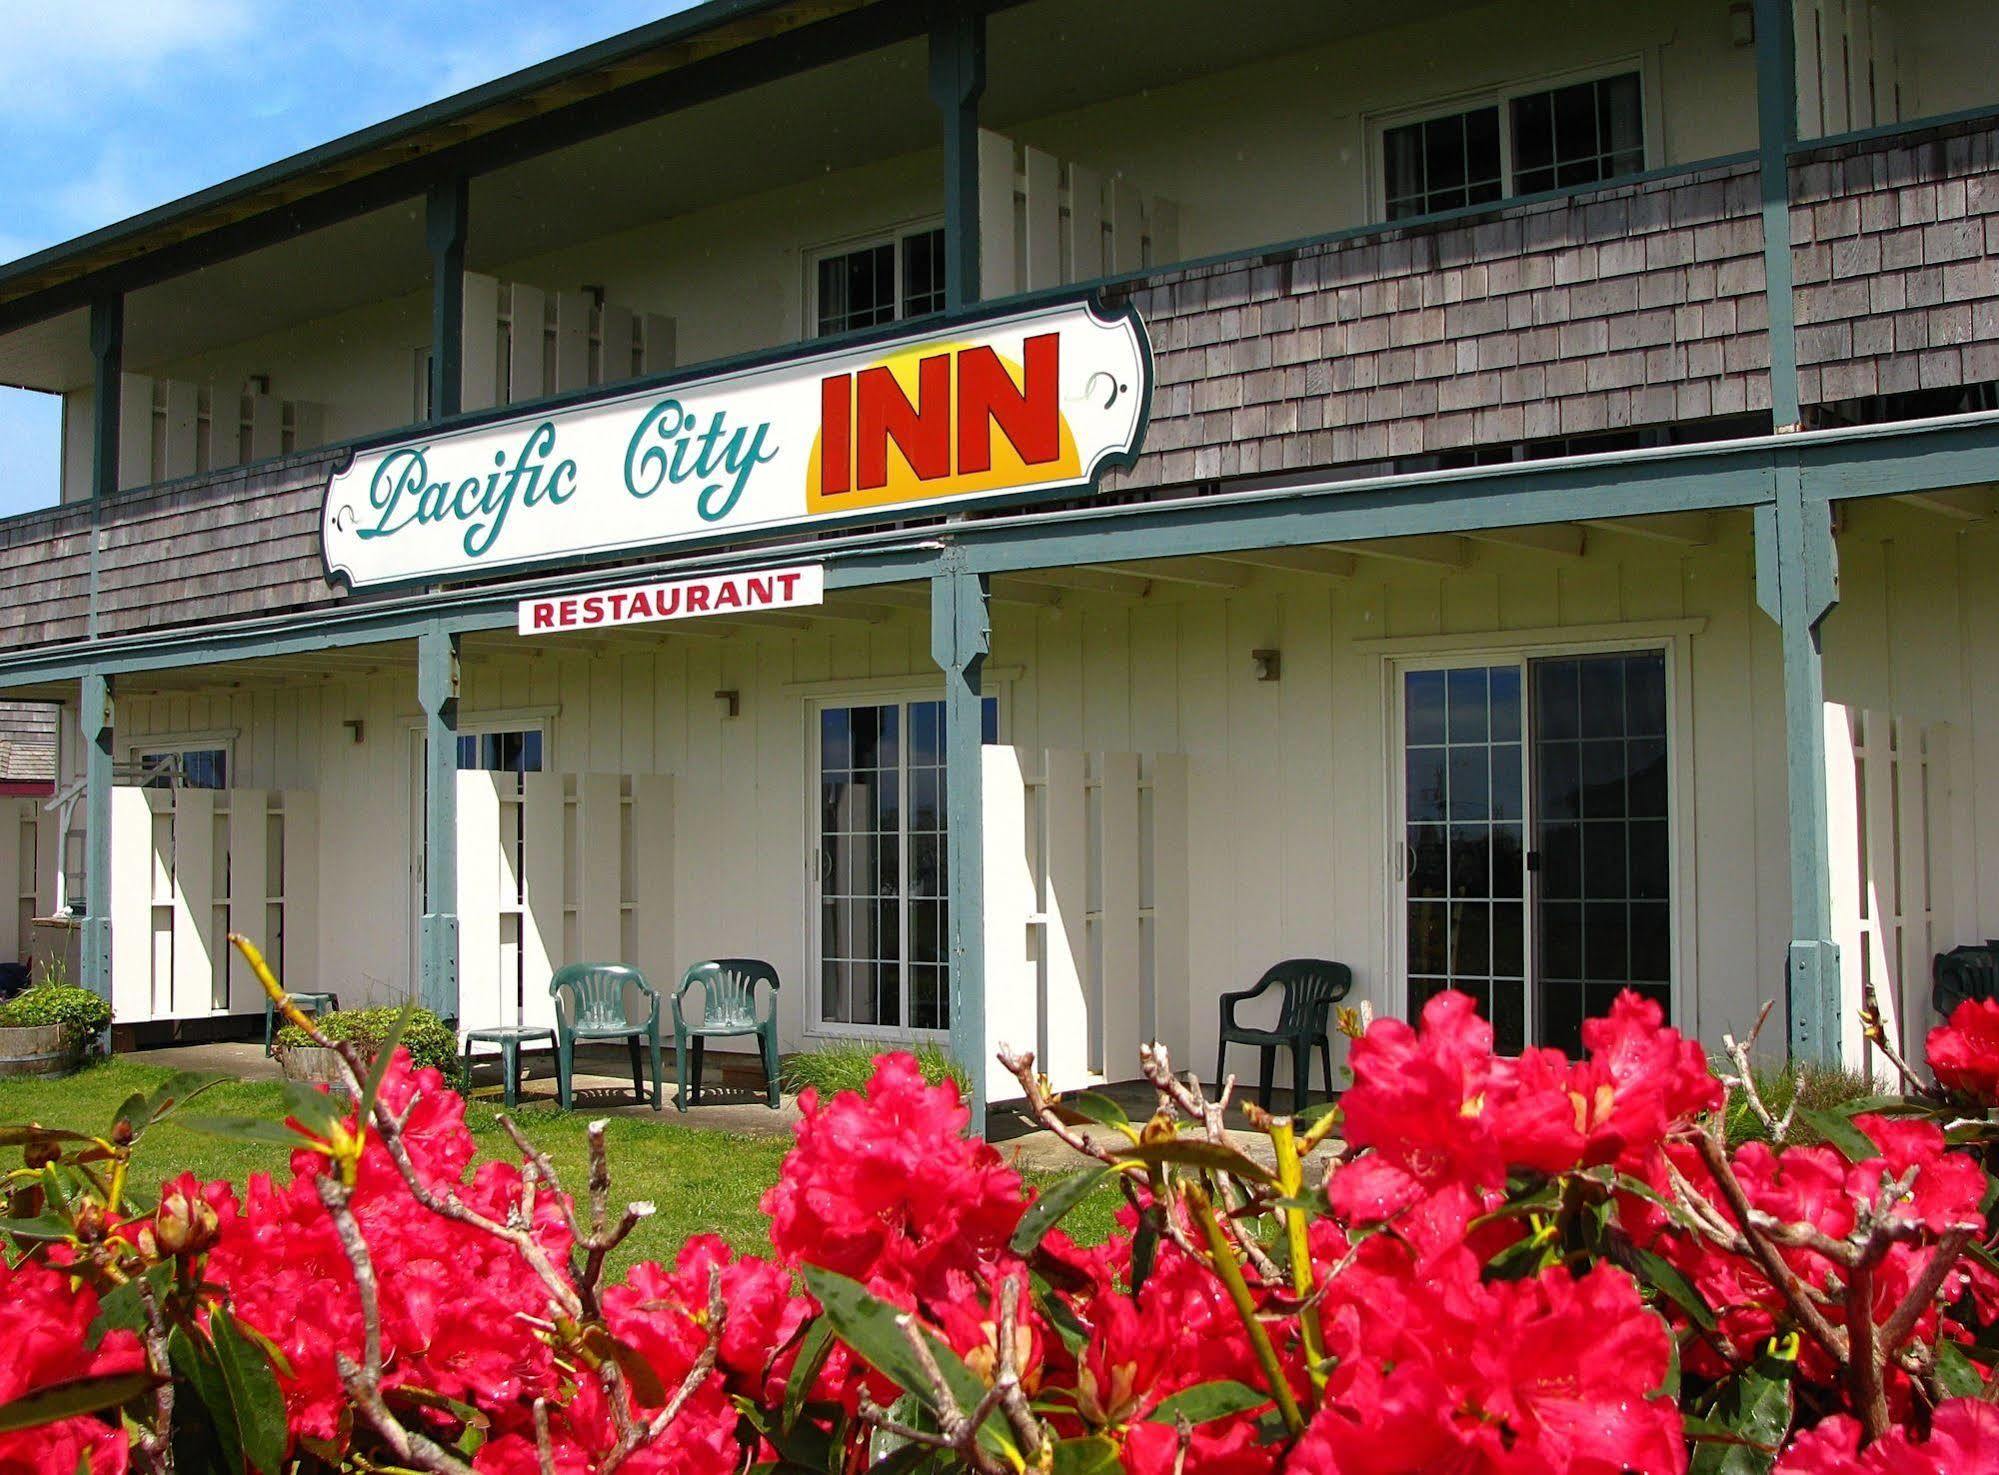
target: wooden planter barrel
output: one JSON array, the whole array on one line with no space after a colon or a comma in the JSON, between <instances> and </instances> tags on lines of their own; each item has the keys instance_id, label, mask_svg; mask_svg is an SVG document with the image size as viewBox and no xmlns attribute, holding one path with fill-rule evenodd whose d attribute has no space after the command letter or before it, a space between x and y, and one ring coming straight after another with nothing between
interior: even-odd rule
<instances>
[{"instance_id":1,"label":"wooden planter barrel","mask_svg":"<svg viewBox=\"0 0 1999 1475\"><path fill-rule=\"evenodd\" d=\"M18 1076L62 1076L76 1069L81 1057L80 1041L66 1042L64 1026L58 1024L0 1027L0 1078Z\"/></svg>"},{"instance_id":2,"label":"wooden planter barrel","mask_svg":"<svg viewBox=\"0 0 1999 1475\"><path fill-rule=\"evenodd\" d=\"M280 1048L276 1058L281 1073L285 1079L310 1085L327 1085L336 1096L344 1098L348 1095L337 1052L326 1047L306 1045Z\"/></svg>"}]
</instances>

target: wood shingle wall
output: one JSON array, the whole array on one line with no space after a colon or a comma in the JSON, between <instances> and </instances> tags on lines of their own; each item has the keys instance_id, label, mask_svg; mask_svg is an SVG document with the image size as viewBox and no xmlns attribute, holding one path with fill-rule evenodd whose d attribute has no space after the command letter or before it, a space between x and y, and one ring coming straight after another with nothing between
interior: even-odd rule
<instances>
[{"instance_id":1,"label":"wood shingle wall","mask_svg":"<svg viewBox=\"0 0 1999 1475\"><path fill-rule=\"evenodd\" d=\"M1157 377L1145 458L1113 483L1125 489L1368 461L1738 413L1769 406L1768 349L1755 169L1745 165L1638 182L1512 209L1463 225L1386 230L1305 248L1162 274L1134 294L1154 337Z\"/></svg>"},{"instance_id":2,"label":"wood shingle wall","mask_svg":"<svg viewBox=\"0 0 1999 1475\"><path fill-rule=\"evenodd\" d=\"M1999 380L1999 126L1989 122L1944 128L1913 142L1905 138L1842 145L1816 152L1793 169L1793 230L1801 401L1817 404Z\"/></svg>"}]
</instances>

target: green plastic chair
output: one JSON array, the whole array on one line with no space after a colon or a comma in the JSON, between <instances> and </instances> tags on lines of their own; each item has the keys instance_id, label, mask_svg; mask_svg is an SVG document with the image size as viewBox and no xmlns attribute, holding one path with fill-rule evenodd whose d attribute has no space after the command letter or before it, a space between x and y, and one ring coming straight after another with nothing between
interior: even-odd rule
<instances>
[{"instance_id":1,"label":"green plastic chair","mask_svg":"<svg viewBox=\"0 0 1999 1475\"><path fill-rule=\"evenodd\" d=\"M1353 984L1349 966L1321 959L1288 959L1268 969L1253 989L1221 995L1221 1024L1216 1083L1226 1079L1226 1052L1230 1043L1249 1045L1260 1050L1260 1103L1269 1109L1277 1048L1284 1047L1291 1051L1294 1077L1292 1111L1300 1110L1306 1102L1312 1049L1316 1045L1321 1055L1328 1099L1334 1094L1328 1017L1333 1006L1346 997ZM1238 1004L1258 997L1274 986L1284 991L1279 1020L1270 1030L1236 1025L1235 1009Z\"/></svg>"},{"instance_id":2,"label":"green plastic chair","mask_svg":"<svg viewBox=\"0 0 1999 1475\"><path fill-rule=\"evenodd\" d=\"M772 964L758 959L724 958L696 963L688 968L672 999L677 1083L675 1105L684 1112L689 1104L698 1105L705 1038L754 1034L759 1040L759 1055L765 1077L768 1105L775 1110L780 1104L777 1063L776 993L781 983ZM682 1004L688 990L698 985L702 989L704 1005L700 1024L689 1024ZM760 1020L756 1007L756 985L767 982L770 990L768 1007Z\"/></svg>"},{"instance_id":3,"label":"green plastic chair","mask_svg":"<svg viewBox=\"0 0 1999 1475\"><path fill-rule=\"evenodd\" d=\"M650 1042L652 1077L651 1107L658 1111L663 1099L662 1047L659 994L636 968L618 964L586 963L567 965L554 974L549 990L556 1003L558 1092L562 1108L570 1109L574 1048L577 1041L625 1039L629 1045L635 1092L642 1105L647 1099L642 1072L641 1041ZM650 1006L643 1020L629 1018L626 1007L626 986L636 988Z\"/></svg>"}]
</instances>

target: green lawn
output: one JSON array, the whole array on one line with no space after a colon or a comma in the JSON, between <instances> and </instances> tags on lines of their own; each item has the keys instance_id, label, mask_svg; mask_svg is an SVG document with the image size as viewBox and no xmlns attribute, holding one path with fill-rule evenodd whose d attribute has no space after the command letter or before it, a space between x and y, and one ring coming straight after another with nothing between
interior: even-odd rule
<instances>
[{"instance_id":1,"label":"green lawn","mask_svg":"<svg viewBox=\"0 0 1999 1475\"><path fill-rule=\"evenodd\" d=\"M615 1202L652 1201L659 1210L628 1239L618 1260L669 1259L683 1240L696 1232L716 1232L745 1252L768 1252L766 1221L756 1207L790 1145L790 1136L756 1137L627 1117L611 1117L607 1132ZM61 1080L0 1080L0 1124L34 1123L102 1133L127 1095L149 1090L169 1072L120 1057ZM283 1148L227 1141L185 1129L170 1121L146 1134L134 1159L135 1181L148 1187L185 1169L205 1179L225 1178L239 1185L254 1171L283 1172L287 1156ZM550 1157L567 1186L580 1197L585 1183L585 1113L525 1105L515 1115L522 1128ZM229 1081L212 1088L191 1110L208 1114L281 1118L280 1088L276 1083ZM495 1122L498 1103L475 1099L467 1113L481 1158L518 1159L513 1144ZM1081 1238L1099 1241L1108 1230L1117 1200L1102 1188L1072 1214L1069 1228Z\"/></svg>"}]
</instances>

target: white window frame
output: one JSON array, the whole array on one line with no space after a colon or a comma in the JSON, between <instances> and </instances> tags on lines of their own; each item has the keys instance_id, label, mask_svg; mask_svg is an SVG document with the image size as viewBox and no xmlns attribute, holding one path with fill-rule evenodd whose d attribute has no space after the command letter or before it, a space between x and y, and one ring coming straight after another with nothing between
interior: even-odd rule
<instances>
[{"instance_id":1,"label":"white window frame","mask_svg":"<svg viewBox=\"0 0 1999 1475\"><path fill-rule=\"evenodd\" d=\"M139 735L126 740L123 745L123 761L128 770L136 770L145 759L172 754L220 750L224 755L227 786L235 787L240 777L237 767L236 744L241 729L228 728L193 731L178 731Z\"/></svg>"},{"instance_id":2,"label":"white window frame","mask_svg":"<svg viewBox=\"0 0 1999 1475\"><path fill-rule=\"evenodd\" d=\"M1380 956L1386 964L1385 1005L1397 1018L1408 1019L1407 926L1402 900L1406 794L1402 676L1407 671L1519 663L1524 673L1537 660L1658 650L1664 652L1667 708L1668 839L1672 889L1669 901L1669 935L1671 1024L1689 1038L1700 1038L1697 940L1690 919L1698 916L1694 777L1691 766L1694 743L1690 640L1704 628L1704 620L1695 619L1456 637L1390 638L1356 642L1375 651L1379 660L1386 784L1380 818L1383 871ZM1535 965L1536 905L1531 879L1524 890L1525 1043L1538 1044L1540 1015ZM1536 807L1530 684L1522 680L1522 823L1530 842Z\"/></svg>"},{"instance_id":3,"label":"white window frame","mask_svg":"<svg viewBox=\"0 0 1999 1475\"><path fill-rule=\"evenodd\" d=\"M1644 166L1648 170L1661 166L1663 129L1656 53L1649 50L1574 69L1545 73L1497 86L1469 90L1404 107L1364 115L1366 196L1376 222L1388 223L1383 135L1391 129L1457 115L1483 107L1496 107L1499 115L1501 198L1485 208L1498 208L1518 198L1512 149L1511 104L1516 99L1579 83L1601 80L1636 71L1640 78Z\"/></svg>"},{"instance_id":4,"label":"white window frame","mask_svg":"<svg viewBox=\"0 0 1999 1475\"><path fill-rule=\"evenodd\" d=\"M899 222L875 231L824 242L807 248L803 254L801 299L803 310L799 336L803 342L820 337L819 269L823 261L887 244L893 246L894 296L894 322L903 321L904 279L903 243L907 238L944 227L942 215L926 215Z\"/></svg>"},{"instance_id":5,"label":"white window frame","mask_svg":"<svg viewBox=\"0 0 1999 1475\"><path fill-rule=\"evenodd\" d=\"M804 875L806 896L801 940L807 1001L804 1013L804 1036L811 1041L856 1040L940 1044L948 1042L950 1030L917 1029L910 1026L858 1025L824 1018L822 985L819 799L822 779L819 744L821 713L829 708L945 700L943 684L913 684L906 680L821 686L817 682L800 696L803 757ZM1010 683L1005 677L984 682L983 697L992 697L997 704L998 741L1007 743ZM897 849L903 874L899 888L900 916L899 937L907 948L907 820L905 815ZM902 1018L908 1019L907 955L904 951L902 985ZM906 774L906 738L901 750Z\"/></svg>"}]
</instances>

